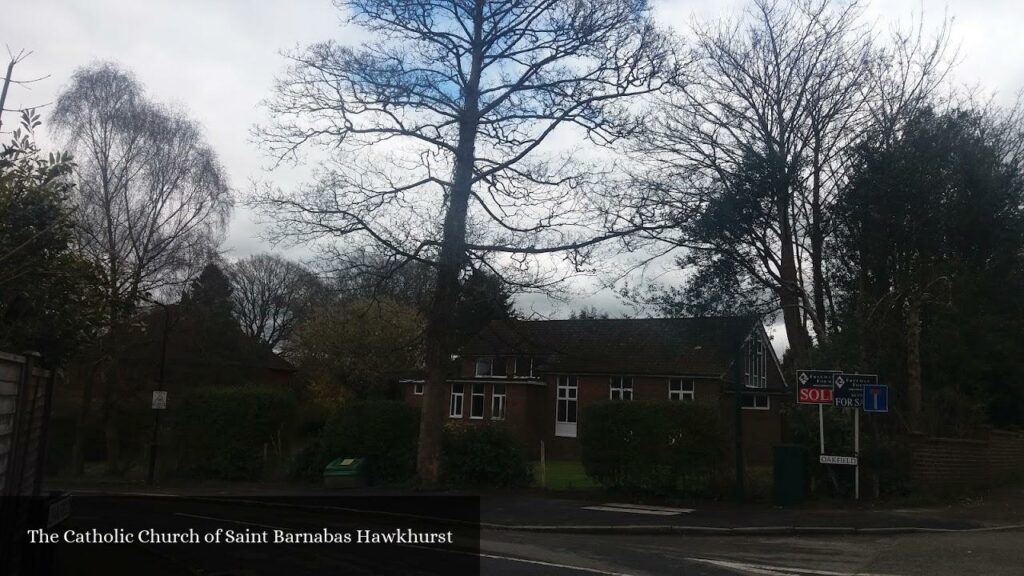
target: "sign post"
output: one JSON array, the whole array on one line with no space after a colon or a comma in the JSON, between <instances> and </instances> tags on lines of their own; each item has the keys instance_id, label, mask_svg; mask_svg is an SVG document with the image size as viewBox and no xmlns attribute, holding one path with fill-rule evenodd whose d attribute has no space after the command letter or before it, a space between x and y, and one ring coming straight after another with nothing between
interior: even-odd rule
<instances>
[{"instance_id":1,"label":"sign post","mask_svg":"<svg viewBox=\"0 0 1024 576\"><path fill-rule=\"evenodd\" d=\"M834 383L834 372L830 371L810 370L797 370L798 390L797 404L818 404L820 456L825 454L823 405L833 405Z\"/></svg>"},{"instance_id":2,"label":"sign post","mask_svg":"<svg viewBox=\"0 0 1024 576\"><path fill-rule=\"evenodd\" d=\"M859 461L860 436L859 423L860 410L864 404L864 395L865 387L877 384L877 374L857 374L837 373L834 377L834 402L837 407L854 408L854 456L858 463L855 466L855 499L859 499L860 488Z\"/></svg>"},{"instance_id":3,"label":"sign post","mask_svg":"<svg viewBox=\"0 0 1024 576\"><path fill-rule=\"evenodd\" d=\"M850 374L837 371L811 370L797 370L797 404L814 404L818 405L819 427L819 445L820 449L819 462L826 465L849 465L854 467L855 480L854 484L855 498L859 500L860 490L859 458L860 446L860 411L871 412L888 412L888 387L877 383L878 379L876 374ZM824 405L854 409L854 456L827 455L825 451L824 430Z\"/></svg>"}]
</instances>

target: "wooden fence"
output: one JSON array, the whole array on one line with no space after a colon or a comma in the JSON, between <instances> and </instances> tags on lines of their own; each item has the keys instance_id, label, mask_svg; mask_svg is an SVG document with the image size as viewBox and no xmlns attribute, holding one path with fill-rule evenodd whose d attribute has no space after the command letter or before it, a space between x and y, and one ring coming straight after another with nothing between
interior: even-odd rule
<instances>
[{"instance_id":1,"label":"wooden fence","mask_svg":"<svg viewBox=\"0 0 1024 576\"><path fill-rule=\"evenodd\" d=\"M0 497L0 574L16 574L25 568L19 541L37 512L45 464L46 439L53 388L53 378L51 372L36 367L37 357L32 355L17 355L0 352Z\"/></svg>"}]
</instances>

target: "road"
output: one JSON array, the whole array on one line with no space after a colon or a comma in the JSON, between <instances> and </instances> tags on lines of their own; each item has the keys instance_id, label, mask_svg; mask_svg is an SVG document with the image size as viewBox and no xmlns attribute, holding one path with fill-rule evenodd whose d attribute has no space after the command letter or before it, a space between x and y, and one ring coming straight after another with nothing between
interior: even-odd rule
<instances>
[{"instance_id":1,"label":"road","mask_svg":"<svg viewBox=\"0 0 1024 576\"><path fill-rule=\"evenodd\" d=\"M749 536L682 536L547 534L506 531L485 531L480 534L479 574L513 576L532 574L567 576L676 574L702 576L793 574L818 576L871 575L1024 575L1024 532L937 533L890 536L767 537ZM288 574L473 574L477 566L475 551L443 550L431 546L371 547L348 547L341 545L286 545L234 544L230 545L138 544L59 546L56 556L56 574L67 576L82 574L233 575ZM148 528L166 532L233 530L238 533L343 531L361 528L386 528L393 521L286 508L164 499L124 498L77 498L73 516L60 529L122 528L130 532ZM475 534L456 527L456 532L475 541ZM427 529L414 521L410 527Z\"/></svg>"}]
</instances>

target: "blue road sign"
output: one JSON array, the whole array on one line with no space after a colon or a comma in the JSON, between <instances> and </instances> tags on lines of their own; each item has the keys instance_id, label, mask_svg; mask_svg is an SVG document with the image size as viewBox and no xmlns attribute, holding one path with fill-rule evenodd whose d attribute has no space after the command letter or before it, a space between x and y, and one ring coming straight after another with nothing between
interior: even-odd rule
<instances>
[{"instance_id":1,"label":"blue road sign","mask_svg":"<svg viewBox=\"0 0 1024 576\"><path fill-rule=\"evenodd\" d=\"M865 384L863 390L863 410L866 412L878 412L885 413L889 411L888 406L888 386L879 384Z\"/></svg>"}]
</instances>

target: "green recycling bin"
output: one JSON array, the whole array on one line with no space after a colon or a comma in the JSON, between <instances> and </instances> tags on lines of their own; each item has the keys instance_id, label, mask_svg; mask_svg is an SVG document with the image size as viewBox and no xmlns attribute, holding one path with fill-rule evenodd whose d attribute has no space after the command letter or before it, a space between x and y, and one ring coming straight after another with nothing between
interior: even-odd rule
<instances>
[{"instance_id":1,"label":"green recycling bin","mask_svg":"<svg viewBox=\"0 0 1024 576\"><path fill-rule=\"evenodd\" d=\"M773 503L778 506L791 506L799 504L804 498L805 475L804 470L804 447L794 444L774 446L773 461Z\"/></svg>"},{"instance_id":2,"label":"green recycling bin","mask_svg":"<svg viewBox=\"0 0 1024 576\"><path fill-rule=\"evenodd\" d=\"M364 457L340 457L327 464L323 474L325 486L342 488L351 487L360 487L369 485L369 477L368 460Z\"/></svg>"}]
</instances>

